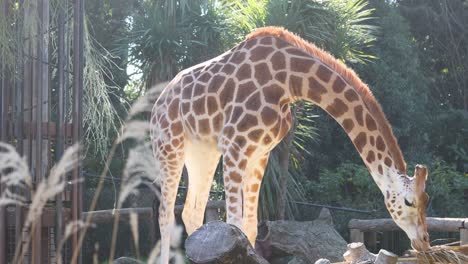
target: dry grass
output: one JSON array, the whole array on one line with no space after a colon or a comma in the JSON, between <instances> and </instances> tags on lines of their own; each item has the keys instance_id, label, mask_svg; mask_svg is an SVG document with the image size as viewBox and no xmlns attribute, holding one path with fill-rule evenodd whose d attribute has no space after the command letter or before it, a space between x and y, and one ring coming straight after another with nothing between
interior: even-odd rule
<instances>
[{"instance_id":1,"label":"dry grass","mask_svg":"<svg viewBox=\"0 0 468 264\"><path fill-rule=\"evenodd\" d=\"M464 264L468 263L468 245L463 246L436 246L432 247L429 251L422 252L418 252L416 256L417 262L421 264L425 263L438 264Z\"/></svg>"}]
</instances>

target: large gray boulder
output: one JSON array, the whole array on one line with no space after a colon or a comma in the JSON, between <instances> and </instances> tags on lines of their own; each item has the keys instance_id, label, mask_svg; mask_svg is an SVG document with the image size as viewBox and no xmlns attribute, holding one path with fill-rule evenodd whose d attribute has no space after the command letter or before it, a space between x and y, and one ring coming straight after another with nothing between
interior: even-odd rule
<instances>
[{"instance_id":1,"label":"large gray boulder","mask_svg":"<svg viewBox=\"0 0 468 264\"><path fill-rule=\"evenodd\" d=\"M189 236L185 242L186 254L190 262L194 264L268 264L268 262L260 256L258 256L245 235L239 228L221 221L213 221L204 225Z\"/></svg>"},{"instance_id":2,"label":"large gray boulder","mask_svg":"<svg viewBox=\"0 0 468 264\"><path fill-rule=\"evenodd\" d=\"M257 239L257 248L262 254L266 258L273 262L274 258L288 255L296 257L292 263L299 263L302 261L309 263L313 263L321 258L325 258L333 262L343 261L343 254L347 249L347 243L334 228L330 213L328 209L322 209L319 218L313 221L304 222L292 221L268 221L263 223L259 230L259 235Z\"/></svg>"}]
</instances>

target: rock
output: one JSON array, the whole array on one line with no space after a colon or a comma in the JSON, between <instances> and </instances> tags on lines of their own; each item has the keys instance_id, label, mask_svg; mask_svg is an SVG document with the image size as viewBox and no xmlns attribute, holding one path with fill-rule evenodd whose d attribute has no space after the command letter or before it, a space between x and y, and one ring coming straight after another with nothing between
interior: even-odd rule
<instances>
[{"instance_id":1,"label":"rock","mask_svg":"<svg viewBox=\"0 0 468 264\"><path fill-rule=\"evenodd\" d=\"M187 238L186 242L185 242L186 254L190 262L196 264L235 264L239 263L250 264L269 264L266 260L256 254L253 248L247 238L239 228L221 221L213 221L204 225Z\"/></svg>"},{"instance_id":2,"label":"rock","mask_svg":"<svg viewBox=\"0 0 468 264\"><path fill-rule=\"evenodd\" d=\"M342 261L342 256L346 249L347 243L339 234L332 225L331 215L327 209L323 209L319 218L313 221L304 222L290 221L269 221L262 223L259 229L259 235L256 242L262 246L262 252L268 253L265 257L270 260L277 257L291 255L299 257L309 263L313 263L319 259L324 258L328 259L332 262Z\"/></svg>"},{"instance_id":3,"label":"rock","mask_svg":"<svg viewBox=\"0 0 468 264\"><path fill-rule=\"evenodd\" d=\"M318 260L314 263L317 264L331 264L330 260L326 259L322 259L324 258Z\"/></svg>"},{"instance_id":4,"label":"rock","mask_svg":"<svg viewBox=\"0 0 468 264\"><path fill-rule=\"evenodd\" d=\"M116 259L111 263L114 264L144 264L144 262L140 261L139 260L128 257L121 257L117 259Z\"/></svg>"},{"instance_id":5,"label":"rock","mask_svg":"<svg viewBox=\"0 0 468 264\"><path fill-rule=\"evenodd\" d=\"M348 250L343 254L344 259L352 264L363 263L374 263L375 259L376 259L376 255L369 252L363 243L359 242L355 242L357 243L351 243L347 245Z\"/></svg>"}]
</instances>

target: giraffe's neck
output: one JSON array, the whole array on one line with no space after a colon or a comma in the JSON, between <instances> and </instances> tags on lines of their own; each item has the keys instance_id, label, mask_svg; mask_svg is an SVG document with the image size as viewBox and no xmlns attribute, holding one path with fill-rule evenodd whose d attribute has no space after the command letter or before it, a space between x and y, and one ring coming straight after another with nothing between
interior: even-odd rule
<instances>
[{"instance_id":1,"label":"giraffe's neck","mask_svg":"<svg viewBox=\"0 0 468 264\"><path fill-rule=\"evenodd\" d=\"M304 54L297 53L290 55L289 80L288 84L290 93L294 101L303 99L315 103L329 114L341 125L352 141L378 186L383 191L392 185L394 181L393 177L399 177L399 173L405 173L405 163L398 145L389 125L378 104L373 97L367 87L361 88L355 87L356 83L364 85L350 69L347 75L339 70L308 54L310 58L306 58ZM351 72L356 79L349 79Z\"/></svg>"}]
</instances>

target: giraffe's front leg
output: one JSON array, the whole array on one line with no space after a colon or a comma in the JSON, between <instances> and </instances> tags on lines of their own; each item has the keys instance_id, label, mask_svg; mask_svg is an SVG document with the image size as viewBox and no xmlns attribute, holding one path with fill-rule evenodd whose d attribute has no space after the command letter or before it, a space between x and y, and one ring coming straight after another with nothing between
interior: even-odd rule
<instances>
[{"instance_id":1,"label":"giraffe's front leg","mask_svg":"<svg viewBox=\"0 0 468 264\"><path fill-rule=\"evenodd\" d=\"M238 160L240 155L236 152L232 153L228 152L223 154L223 170L225 190L226 207L227 223L231 224L236 226L242 230L242 212L243 208L242 189L242 176L246 173L239 168L239 163L236 159L236 156Z\"/></svg>"},{"instance_id":2,"label":"giraffe's front leg","mask_svg":"<svg viewBox=\"0 0 468 264\"><path fill-rule=\"evenodd\" d=\"M268 159L268 154L260 155L260 158L251 158L248 152L243 152L232 149L224 154L223 158L224 178L226 197L226 201L227 223L235 225L241 229L245 233L252 245L255 245L255 241L257 234L257 220L258 196L262 178Z\"/></svg>"},{"instance_id":3,"label":"giraffe's front leg","mask_svg":"<svg viewBox=\"0 0 468 264\"><path fill-rule=\"evenodd\" d=\"M269 153L255 160L249 161L246 177L244 178L243 185L243 217L242 221L243 231L246 235L253 246L255 246L255 241L257 236L258 224L258 208L259 192L262 180L265 170L268 161Z\"/></svg>"}]
</instances>

